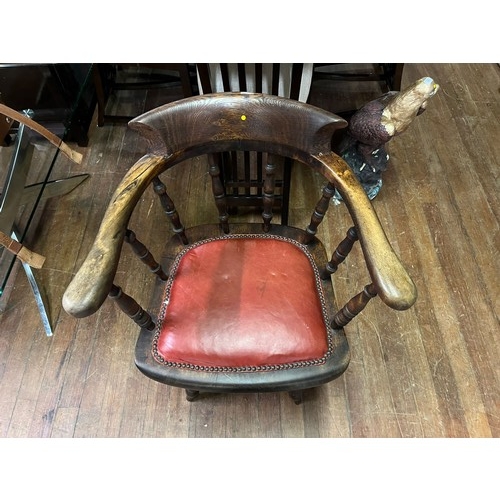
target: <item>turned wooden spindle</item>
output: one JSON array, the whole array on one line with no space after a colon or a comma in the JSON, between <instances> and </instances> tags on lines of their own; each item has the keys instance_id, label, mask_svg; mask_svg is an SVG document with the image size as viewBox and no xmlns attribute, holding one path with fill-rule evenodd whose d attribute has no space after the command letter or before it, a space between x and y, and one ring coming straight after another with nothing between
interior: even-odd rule
<instances>
[{"instance_id":1,"label":"turned wooden spindle","mask_svg":"<svg viewBox=\"0 0 500 500\"><path fill-rule=\"evenodd\" d=\"M335 316L332 321L332 328L337 329L344 327L365 308L369 301L377 295L373 282L365 287L363 291L350 299L347 303Z\"/></svg>"},{"instance_id":2,"label":"turned wooden spindle","mask_svg":"<svg viewBox=\"0 0 500 500\"><path fill-rule=\"evenodd\" d=\"M265 176L263 194L263 210L262 217L264 221L263 225L263 229L266 233L270 230L271 222L273 215L274 194L275 188L275 165L272 157L269 153L265 169Z\"/></svg>"},{"instance_id":3,"label":"turned wooden spindle","mask_svg":"<svg viewBox=\"0 0 500 500\"><path fill-rule=\"evenodd\" d=\"M212 189L215 201L219 214L219 219L222 230L225 234L229 234L229 225L228 223L229 217L223 184L220 178L220 168L216 160L215 155L211 154L209 157L210 164L209 171L212 181Z\"/></svg>"},{"instance_id":4,"label":"turned wooden spindle","mask_svg":"<svg viewBox=\"0 0 500 500\"><path fill-rule=\"evenodd\" d=\"M131 297L122 291L121 287L112 284L108 297L115 301L121 310L135 322L139 326L148 330L152 330L155 328L155 324L149 314Z\"/></svg>"},{"instance_id":5,"label":"turned wooden spindle","mask_svg":"<svg viewBox=\"0 0 500 500\"><path fill-rule=\"evenodd\" d=\"M256 170L256 180L257 182L256 193L258 196L262 196L263 190L263 171L262 167L264 163L263 162L266 155L267 154L265 154L261 152L256 152L255 156L256 158L256 163L257 167Z\"/></svg>"},{"instance_id":6,"label":"turned wooden spindle","mask_svg":"<svg viewBox=\"0 0 500 500\"><path fill-rule=\"evenodd\" d=\"M169 218L171 222L174 231L180 238L183 244L187 245L188 241L185 233L185 229L181 222L175 206L173 202L166 192L166 186L158 177L154 177L152 183L153 181L154 191L159 197L164 211Z\"/></svg>"},{"instance_id":7,"label":"turned wooden spindle","mask_svg":"<svg viewBox=\"0 0 500 500\"><path fill-rule=\"evenodd\" d=\"M310 225L306 229L306 243L308 243L312 240L316 233L319 225L322 221L329 207L330 201L335 192L335 188L330 182L323 188L322 197L318 202L311 217Z\"/></svg>"},{"instance_id":8,"label":"turned wooden spindle","mask_svg":"<svg viewBox=\"0 0 500 500\"><path fill-rule=\"evenodd\" d=\"M347 232L346 236L341 242L333 253L331 260L327 263L321 274L321 279L327 279L329 276L337 271L338 267L346 258L352 249L354 244L358 239L357 230L352 226Z\"/></svg>"},{"instance_id":9,"label":"turned wooden spindle","mask_svg":"<svg viewBox=\"0 0 500 500\"><path fill-rule=\"evenodd\" d=\"M251 158L252 156L250 151L244 151L243 154L244 179L250 179L251 175ZM246 185L244 190L245 194L245 196L250 196L251 192L250 184Z\"/></svg>"},{"instance_id":10,"label":"turned wooden spindle","mask_svg":"<svg viewBox=\"0 0 500 500\"><path fill-rule=\"evenodd\" d=\"M125 240L131 247L133 251L145 265L147 265L152 273L156 274L161 280L165 281L169 278L159 263L158 264L152 255L145 245L136 238L136 234L131 230L127 228L125 236Z\"/></svg>"}]
</instances>

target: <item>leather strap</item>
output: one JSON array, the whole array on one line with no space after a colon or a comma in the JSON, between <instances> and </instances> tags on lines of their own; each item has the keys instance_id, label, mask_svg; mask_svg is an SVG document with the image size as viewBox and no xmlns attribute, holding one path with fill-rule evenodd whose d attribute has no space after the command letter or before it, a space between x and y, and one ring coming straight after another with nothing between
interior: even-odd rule
<instances>
[{"instance_id":1,"label":"leather strap","mask_svg":"<svg viewBox=\"0 0 500 500\"><path fill-rule=\"evenodd\" d=\"M82 162L82 154L73 150L57 136L30 118L0 103L0 113L23 124L46 138L49 142L55 146L71 160L79 164Z\"/></svg>"},{"instance_id":2,"label":"leather strap","mask_svg":"<svg viewBox=\"0 0 500 500\"><path fill-rule=\"evenodd\" d=\"M28 249L20 243L11 238L7 235L0 231L0 245L6 248L10 252L18 257L22 261L29 265L31 267L39 269L44 265L45 257L38 254Z\"/></svg>"}]
</instances>

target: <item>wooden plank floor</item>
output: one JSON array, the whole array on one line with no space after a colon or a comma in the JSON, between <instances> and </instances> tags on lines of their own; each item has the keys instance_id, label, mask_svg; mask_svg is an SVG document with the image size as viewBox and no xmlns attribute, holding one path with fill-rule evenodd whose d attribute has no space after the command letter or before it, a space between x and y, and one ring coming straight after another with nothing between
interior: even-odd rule
<instances>
[{"instance_id":1,"label":"wooden plank floor","mask_svg":"<svg viewBox=\"0 0 500 500\"><path fill-rule=\"evenodd\" d=\"M144 152L144 145L124 126L91 127L89 147L79 149L84 155L83 165L73 165L61 158L56 175L92 174L74 193L46 202L32 247L48 258L43 269L35 272L48 299L55 335L46 338L24 273L19 272L13 281L9 299L0 318L0 437L500 437L500 270L499 247L500 70L496 64L406 64L403 76L403 87L423 76L432 76L442 87L427 109L405 133L387 145L391 158L382 191L373 202L390 240L418 286L419 298L414 308L404 312L391 311L376 298L346 330L352 351L352 362L342 378L309 392L303 405L297 407L286 394L216 395L188 404L183 391L158 384L142 376L133 364L137 327L108 302L93 317L77 320L67 315L61 307L62 294L89 249L110 196L122 175ZM169 234L168 223L150 191L141 200L133 221L144 215L145 222L130 225L157 254L160 240ZM299 167L295 168L290 223L304 225L321 187L321 179ZM116 281L140 301L146 304L152 283L132 254L125 250ZM357 247L335 277L339 301L346 300L368 283L360 251ZM313 85L312 102L333 111L351 90L323 80ZM200 197L208 195L203 161L195 159L197 170L176 187L178 211L189 209L181 194L197 189ZM334 244L350 225L344 205L330 208L338 216L321 226L321 236ZM199 221L190 211L187 224Z\"/></svg>"}]
</instances>

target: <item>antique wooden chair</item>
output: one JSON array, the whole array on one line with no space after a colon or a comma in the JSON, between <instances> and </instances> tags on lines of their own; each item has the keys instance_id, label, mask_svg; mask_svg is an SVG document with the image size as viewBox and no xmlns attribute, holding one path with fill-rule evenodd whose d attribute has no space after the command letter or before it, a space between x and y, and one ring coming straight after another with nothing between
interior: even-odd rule
<instances>
[{"instance_id":1,"label":"antique wooden chair","mask_svg":"<svg viewBox=\"0 0 500 500\"><path fill-rule=\"evenodd\" d=\"M270 94L306 102L309 95L312 78L313 63L198 63L196 66L198 78L199 94L227 92L253 92ZM221 179L230 213L250 207L262 208L264 186L262 156L260 152L245 152L227 151L220 155ZM274 210L280 214L282 224L288 224L288 217L292 162L290 158L286 158L276 166L275 182L276 190L274 198Z\"/></svg>"},{"instance_id":2,"label":"antique wooden chair","mask_svg":"<svg viewBox=\"0 0 500 500\"><path fill-rule=\"evenodd\" d=\"M416 289L390 245L372 206L348 165L330 150L331 135L346 123L337 116L313 106L277 96L247 93L224 93L191 97L157 108L131 121L129 125L147 139L150 150L128 172L115 191L89 254L64 294L63 305L67 312L77 317L84 317L97 311L108 295L141 327L136 347L136 366L146 375L157 381L186 389L188 399L192 400L201 392L246 392L287 391L297 403L301 401L301 391L329 382L344 372L349 363L349 351L343 327L376 295L390 307L400 310L408 308L415 302ZM218 163L210 162L209 171L219 221L213 224L185 228L159 174L187 176L192 157L208 154L211 159L226 149L261 151L266 156L263 219L257 223L233 223L228 215ZM325 177L325 186L312 213L309 225L304 229L272 223L274 160L275 156L286 156L303 163ZM174 235L166 244L161 267L128 227L132 211L151 182L172 224ZM148 314L114 282L124 239L158 277L160 303ZM341 307L336 305L331 276L359 239L371 279L364 289ZM315 234L327 211L335 188L339 190L353 219L353 225L328 259L324 246ZM183 192L177 200L185 202Z\"/></svg>"}]
</instances>

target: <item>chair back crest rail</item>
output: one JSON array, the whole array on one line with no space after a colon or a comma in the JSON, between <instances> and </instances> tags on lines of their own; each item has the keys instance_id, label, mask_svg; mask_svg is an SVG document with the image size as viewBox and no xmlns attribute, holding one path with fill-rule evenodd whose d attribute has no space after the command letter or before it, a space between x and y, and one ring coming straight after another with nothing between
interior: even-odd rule
<instances>
[{"instance_id":1,"label":"chair back crest rail","mask_svg":"<svg viewBox=\"0 0 500 500\"><path fill-rule=\"evenodd\" d=\"M197 63L196 69L200 94L211 94L219 92L254 92L281 96L304 102L308 99L312 76L312 64L290 63ZM254 211L261 209L264 203L264 191L262 153L246 149L243 153L226 150L218 154L219 174L225 193L225 202L230 213L234 215L242 208L253 207ZM281 161L277 162L276 175L276 194L273 200L274 207L280 214L281 224L288 225L291 174L293 161L285 156Z\"/></svg>"},{"instance_id":2,"label":"chair back crest rail","mask_svg":"<svg viewBox=\"0 0 500 500\"><path fill-rule=\"evenodd\" d=\"M152 110L129 122L129 127L139 132L147 141L151 154L170 157L176 154L176 162L198 155L232 150L247 151L252 150L284 155L295 158L299 157L308 158L312 155L331 151L330 142L334 131L347 126L345 120L319 108L314 108L315 112L311 114L309 105L272 95L245 93L207 94L177 101Z\"/></svg>"},{"instance_id":3,"label":"chair back crest rail","mask_svg":"<svg viewBox=\"0 0 500 500\"><path fill-rule=\"evenodd\" d=\"M335 189L339 191L351 215L354 225L333 252L331 260L323 264L322 277L331 275L346 257L355 242L359 240L370 276L372 281L343 307L332 320L332 328L341 328L363 309L371 298L377 295L390 307L401 310L411 307L417 298L415 285L392 249L371 203L348 165L331 150L331 138L336 129L346 126L345 121L329 112L295 101L270 95L245 93L224 93L198 96L171 103L141 115L130 122L129 126L139 132L147 140L149 151L125 175L112 197L91 250L64 294L63 305L67 312L77 317L84 317L96 312L108 295L141 326L153 327L141 308L114 283L123 241L129 241L136 253L153 272L162 279L166 278L165 271L159 270L155 259L128 228L129 219L137 203L148 186L152 184L173 227L184 245L188 243L184 227L159 175L181 162L199 155L242 150L260 151L269 154L265 176L263 223L264 231L270 231L273 205L273 174L272 155L280 155L297 160L319 172L325 177L326 185L304 233L304 244L312 242L318 226L325 216ZM218 166L211 160L210 169L212 187L222 229L226 234L230 230Z\"/></svg>"}]
</instances>

